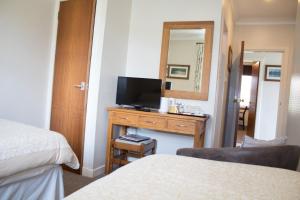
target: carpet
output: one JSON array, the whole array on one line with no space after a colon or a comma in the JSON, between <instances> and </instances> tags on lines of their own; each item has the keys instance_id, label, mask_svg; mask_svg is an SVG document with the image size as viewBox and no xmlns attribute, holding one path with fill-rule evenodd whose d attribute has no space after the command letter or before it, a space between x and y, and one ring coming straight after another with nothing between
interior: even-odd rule
<instances>
[{"instance_id":1,"label":"carpet","mask_svg":"<svg viewBox=\"0 0 300 200\"><path fill-rule=\"evenodd\" d=\"M99 176L94 178L84 177L78 174L77 174L64 170L63 177L64 181L64 185L65 197L82 188L83 187L96 180L103 177L104 176Z\"/></svg>"}]
</instances>

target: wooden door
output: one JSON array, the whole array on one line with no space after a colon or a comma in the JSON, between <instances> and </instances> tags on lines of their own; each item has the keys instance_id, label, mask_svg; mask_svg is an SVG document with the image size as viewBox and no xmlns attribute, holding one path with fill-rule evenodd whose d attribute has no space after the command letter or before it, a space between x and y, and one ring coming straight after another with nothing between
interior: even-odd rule
<instances>
[{"instance_id":1,"label":"wooden door","mask_svg":"<svg viewBox=\"0 0 300 200\"><path fill-rule=\"evenodd\" d=\"M254 137L255 127L256 117L257 99L258 90L259 80L260 62L255 62L252 66L252 70L251 77L252 75L251 91L249 108L248 121L247 131L247 135Z\"/></svg>"},{"instance_id":2,"label":"wooden door","mask_svg":"<svg viewBox=\"0 0 300 200\"><path fill-rule=\"evenodd\" d=\"M226 110L225 123L224 141L223 146L227 147L231 147L235 146L236 142L238 123L239 116L240 102L241 79L241 78L243 70L244 50L244 45L245 45L244 41L242 41L241 46L241 50L239 58L235 61L230 74L229 87L227 101L228 102Z\"/></svg>"},{"instance_id":3,"label":"wooden door","mask_svg":"<svg viewBox=\"0 0 300 200\"><path fill-rule=\"evenodd\" d=\"M58 26L55 66L53 89L52 106L50 129L61 133L65 136L78 158L82 165L82 159L84 139L85 115L86 107L87 89L90 61L93 27L94 20L95 0L70 0L61 2L59 11Z\"/></svg>"}]
</instances>

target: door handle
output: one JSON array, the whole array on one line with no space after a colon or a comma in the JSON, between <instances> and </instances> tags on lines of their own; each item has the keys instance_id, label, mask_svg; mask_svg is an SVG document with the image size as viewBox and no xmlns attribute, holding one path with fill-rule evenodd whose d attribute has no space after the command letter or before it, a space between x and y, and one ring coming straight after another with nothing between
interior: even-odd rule
<instances>
[{"instance_id":1,"label":"door handle","mask_svg":"<svg viewBox=\"0 0 300 200\"><path fill-rule=\"evenodd\" d=\"M82 83L81 81L79 85L74 85L72 86L78 88L82 91L83 91L87 89L88 89L88 84L82 81Z\"/></svg>"},{"instance_id":2,"label":"door handle","mask_svg":"<svg viewBox=\"0 0 300 200\"><path fill-rule=\"evenodd\" d=\"M234 103L239 103L244 102L244 99L236 98L234 99Z\"/></svg>"}]
</instances>

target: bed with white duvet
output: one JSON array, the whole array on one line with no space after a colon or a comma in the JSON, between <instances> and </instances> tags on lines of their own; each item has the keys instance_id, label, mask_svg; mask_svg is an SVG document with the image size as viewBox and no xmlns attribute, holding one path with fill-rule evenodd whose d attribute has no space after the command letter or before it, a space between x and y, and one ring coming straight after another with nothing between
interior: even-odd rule
<instances>
[{"instance_id":1,"label":"bed with white duvet","mask_svg":"<svg viewBox=\"0 0 300 200\"><path fill-rule=\"evenodd\" d=\"M13 199L62 199L64 195L61 164L65 164L74 169L79 169L79 164L78 160L65 138L61 134L27 125L6 120L0 118L0 200Z\"/></svg>"},{"instance_id":2,"label":"bed with white duvet","mask_svg":"<svg viewBox=\"0 0 300 200\"><path fill-rule=\"evenodd\" d=\"M85 199L92 200L236 200L259 200L296 200L300 199L300 173L294 171L276 168L245 164L217 161L173 155L151 155L133 162L94 182L66 197L66 200L81 200Z\"/></svg>"}]
</instances>

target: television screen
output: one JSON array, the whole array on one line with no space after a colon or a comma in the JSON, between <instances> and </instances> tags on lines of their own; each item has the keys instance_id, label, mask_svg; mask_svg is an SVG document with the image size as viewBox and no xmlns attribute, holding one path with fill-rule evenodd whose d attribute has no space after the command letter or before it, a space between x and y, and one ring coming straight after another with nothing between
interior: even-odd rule
<instances>
[{"instance_id":1,"label":"television screen","mask_svg":"<svg viewBox=\"0 0 300 200\"><path fill-rule=\"evenodd\" d=\"M161 89L162 81L159 79L134 78L130 77L123 77L119 76L118 78L117 91L116 103L119 105L128 105L133 106L137 108L152 108L159 109L160 105Z\"/></svg>"}]
</instances>

